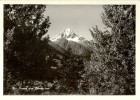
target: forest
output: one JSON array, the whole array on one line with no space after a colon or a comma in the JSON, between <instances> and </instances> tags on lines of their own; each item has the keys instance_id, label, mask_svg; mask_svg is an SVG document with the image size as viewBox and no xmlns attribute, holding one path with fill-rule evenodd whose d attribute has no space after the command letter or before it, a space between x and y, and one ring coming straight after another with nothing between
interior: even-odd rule
<instances>
[{"instance_id":1,"label":"forest","mask_svg":"<svg viewBox=\"0 0 140 100\"><path fill-rule=\"evenodd\" d=\"M93 27L89 27L89 32L92 36L93 40L96 40L96 42L92 43L93 47L89 57L85 57L81 56L73 55L70 48L66 53L59 52L52 48L49 44L50 39L49 36L43 39L42 38L48 31L51 25L51 21L49 17L45 18L44 16L44 12L46 8L46 5L16 5L4 4L4 31L3 35L4 39L4 63L3 68L4 72L3 83L3 94L6 95L71 95L69 94L76 95L135 95L135 25L136 16L135 11L135 5L103 5L104 12L101 14L102 22L106 26L106 30L103 31L98 28L98 26Z\"/></svg>"}]
</instances>

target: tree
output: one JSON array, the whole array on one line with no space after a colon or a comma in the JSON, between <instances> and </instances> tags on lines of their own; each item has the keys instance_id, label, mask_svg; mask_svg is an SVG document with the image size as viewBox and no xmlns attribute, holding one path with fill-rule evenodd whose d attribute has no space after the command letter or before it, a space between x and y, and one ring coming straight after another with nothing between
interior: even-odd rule
<instances>
[{"instance_id":1,"label":"tree","mask_svg":"<svg viewBox=\"0 0 140 100\"><path fill-rule=\"evenodd\" d=\"M67 94L72 94L79 93L79 83L82 79L82 77L81 77L84 72L83 73L84 69L83 58L81 58L78 56L72 55L71 49L69 47L68 51L67 56L63 56L63 57L64 58L60 59L60 63L62 63L58 66L57 71L57 81L58 81L56 85L58 85L55 87L59 86L60 87L56 90L58 93Z\"/></svg>"},{"instance_id":2,"label":"tree","mask_svg":"<svg viewBox=\"0 0 140 100\"><path fill-rule=\"evenodd\" d=\"M108 29L111 29L111 31L100 31L97 27L90 31L93 37L96 41L95 46L96 47L93 52L91 56L91 60L89 64L86 69L87 72L86 77L90 80L87 80L89 84L88 87L91 89L89 90L91 94L135 94L135 6L133 5L106 5L102 7L104 7L105 13L103 13L102 18L103 22Z\"/></svg>"},{"instance_id":3,"label":"tree","mask_svg":"<svg viewBox=\"0 0 140 100\"><path fill-rule=\"evenodd\" d=\"M106 14L106 18L110 19L107 21L111 23L112 23L112 32L114 33L113 36L113 45L115 45L115 47L117 54L118 54L116 58L120 61L127 71L126 78L125 76L126 83L124 87L125 89L125 94L134 94L135 92L135 5L124 5L119 6L113 5L115 6L104 6L104 7ZM112 11L111 12L108 10L112 9ZM113 15L113 17L110 16Z\"/></svg>"},{"instance_id":4,"label":"tree","mask_svg":"<svg viewBox=\"0 0 140 100\"><path fill-rule=\"evenodd\" d=\"M8 84L7 80L8 76L7 76L9 72L12 78L11 80L26 80L37 79L41 78L40 74L39 74L42 69L46 67L46 61L45 61L47 49L48 45L47 47L48 40L47 39L41 40L42 36L46 34L50 25L49 16L48 18L44 18L43 11L44 13L46 5L11 5L7 4L9 5L4 5L4 86L5 84L4 90L7 90L7 86L6 85Z\"/></svg>"}]
</instances>

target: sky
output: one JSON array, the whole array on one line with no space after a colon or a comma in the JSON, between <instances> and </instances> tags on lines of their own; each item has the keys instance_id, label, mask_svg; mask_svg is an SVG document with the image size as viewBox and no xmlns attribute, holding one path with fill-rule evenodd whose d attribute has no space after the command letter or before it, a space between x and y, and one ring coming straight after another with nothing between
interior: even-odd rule
<instances>
[{"instance_id":1,"label":"sky","mask_svg":"<svg viewBox=\"0 0 140 100\"><path fill-rule=\"evenodd\" d=\"M44 13L45 18L47 16L51 17L50 18L50 20L51 24L48 33L51 39L55 37L61 32L66 29L69 28L78 35L87 39L87 40L91 40L92 38L89 29L90 29L96 25L100 28L98 29L103 29L104 27L103 22L102 24L101 14L103 11L103 9L101 5L47 5L46 9Z\"/></svg>"}]
</instances>

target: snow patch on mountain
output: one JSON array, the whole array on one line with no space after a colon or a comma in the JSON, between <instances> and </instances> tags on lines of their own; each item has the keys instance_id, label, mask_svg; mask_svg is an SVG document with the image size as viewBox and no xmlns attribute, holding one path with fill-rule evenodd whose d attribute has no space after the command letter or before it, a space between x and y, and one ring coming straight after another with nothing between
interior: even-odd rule
<instances>
[{"instance_id":1,"label":"snow patch on mountain","mask_svg":"<svg viewBox=\"0 0 140 100\"><path fill-rule=\"evenodd\" d=\"M79 38L77 37L73 38L67 38L67 40L77 42L79 42Z\"/></svg>"}]
</instances>

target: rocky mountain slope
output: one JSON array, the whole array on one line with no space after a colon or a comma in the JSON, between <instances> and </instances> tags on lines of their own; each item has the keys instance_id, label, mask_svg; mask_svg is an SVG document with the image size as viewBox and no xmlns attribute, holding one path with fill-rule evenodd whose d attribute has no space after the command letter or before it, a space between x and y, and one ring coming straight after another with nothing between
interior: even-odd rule
<instances>
[{"instance_id":1,"label":"rocky mountain slope","mask_svg":"<svg viewBox=\"0 0 140 100\"><path fill-rule=\"evenodd\" d=\"M71 49L72 53L77 55L81 55L85 56L90 55L90 54L92 50L92 41L89 41L87 40L83 37L81 37L77 35L71 30L68 28L67 28L54 38L50 40L52 41L51 44L52 46L54 42L55 47L54 45L54 47L60 50L60 51L64 49L67 51L69 49ZM61 46L61 50L59 49Z\"/></svg>"}]
</instances>

